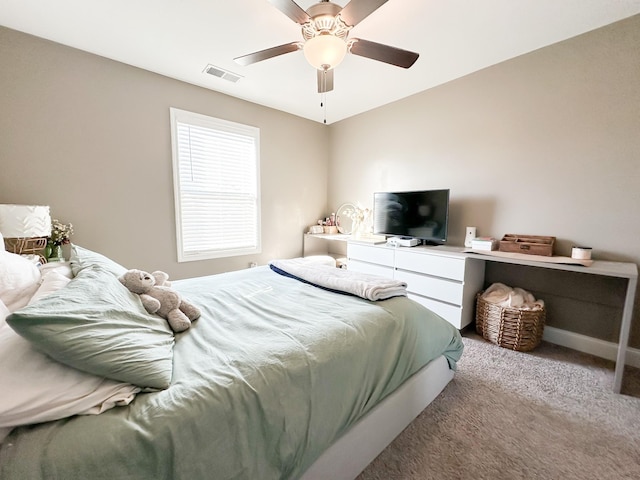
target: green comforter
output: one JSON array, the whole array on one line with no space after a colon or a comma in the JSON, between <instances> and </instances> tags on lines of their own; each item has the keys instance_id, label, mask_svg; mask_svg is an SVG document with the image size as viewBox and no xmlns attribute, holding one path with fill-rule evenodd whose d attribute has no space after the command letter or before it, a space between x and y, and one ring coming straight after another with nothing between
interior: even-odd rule
<instances>
[{"instance_id":1,"label":"green comforter","mask_svg":"<svg viewBox=\"0 0 640 480\"><path fill-rule=\"evenodd\" d=\"M453 369L464 348L457 330L431 312L404 297L375 302L329 292L274 273L265 266L244 271L173 282L173 287L203 309L203 315L189 330L175 337L173 380L168 390L139 394L130 406L115 408L97 416L81 416L13 430L0 449L0 479L22 479L262 479L297 478L333 442L382 399L428 362L443 353Z\"/></svg>"}]
</instances>

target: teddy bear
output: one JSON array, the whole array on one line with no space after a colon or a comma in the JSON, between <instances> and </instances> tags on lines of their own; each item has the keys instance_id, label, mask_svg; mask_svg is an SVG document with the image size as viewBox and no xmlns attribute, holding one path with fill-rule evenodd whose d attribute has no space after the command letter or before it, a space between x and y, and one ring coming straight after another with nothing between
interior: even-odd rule
<instances>
[{"instance_id":1,"label":"teddy bear","mask_svg":"<svg viewBox=\"0 0 640 480\"><path fill-rule=\"evenodd\" d=\"M133 293L139 294L143 305L148 312L157 314L167 320L172 330L177 333L187 330L191 326L191 322L199 318L201 314L199 308L182 298L180 294L171 288L167 273L157 271L150 273L132 268L120 276L119 281Z\"/></svg>"}]
</instances>

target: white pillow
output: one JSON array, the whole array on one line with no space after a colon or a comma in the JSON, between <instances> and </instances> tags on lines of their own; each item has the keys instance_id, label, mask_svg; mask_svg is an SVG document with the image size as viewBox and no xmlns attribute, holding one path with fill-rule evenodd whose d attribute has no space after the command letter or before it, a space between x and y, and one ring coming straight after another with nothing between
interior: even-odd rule
<instances>
[{"instance_id":1,"label":"white pillow","mask_svg":"<svg viewBox=\"0 0 640 480\"><path fill-rule=\"evenodd\" d=\"M129 404L141 389L129 384L117 382L85 373L57 362L34 348L29 342L15 333L4 320L10 312L0 300L0 393L0 443L13 427L49 421L76 415L99 414L111 408Z\"/></svg>"},{"instance_id":2,"label":"white pillow","mask_svg":"<svg viewBox=\"0 0 640 480\"><path fill-rule=\"evenodd\" d=\"M40 272L34 263L16 254L9 252L0 250L0 299L10 311L14 311L26 305L38 288L41 277Z\"/></svg>"},{"instance_id":3,"label":"white pillow","mask_svg":"<svg viewBox=\"0 0 640 480\"><path fill-rule=\"evenodd\" d=\"M67 285L71 280L71 272L70 267L63 268L47 269L41 266L42 280L40 285L35 293L28 302L29 305ZM66 271L66 270L68 270L68 275Z\"/></svg>"}]
</instances>

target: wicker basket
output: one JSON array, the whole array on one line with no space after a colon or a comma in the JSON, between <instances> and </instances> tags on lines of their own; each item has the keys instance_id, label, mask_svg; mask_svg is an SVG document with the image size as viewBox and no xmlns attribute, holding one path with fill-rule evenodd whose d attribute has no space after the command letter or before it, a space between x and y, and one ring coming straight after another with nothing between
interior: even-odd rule
<instances>
[{"instance_id":1,"label":"wicker basket","mask_svg":"<svg viewBox=\"0 0 640 480\"><path fill-rule=\"evenodd\" d=\"M516 308L504 307L484 301L481 291L476 298L476 332L487 340L502 347L518 351L529 351L538 346L542 338L546 316L546 310L523 310Z\"/></svg>"}]
</instances>

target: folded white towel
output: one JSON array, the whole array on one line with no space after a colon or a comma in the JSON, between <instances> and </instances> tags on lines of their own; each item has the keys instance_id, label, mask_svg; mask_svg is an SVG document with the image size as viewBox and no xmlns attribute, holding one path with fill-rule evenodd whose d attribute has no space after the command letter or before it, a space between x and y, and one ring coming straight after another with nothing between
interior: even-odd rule
<instances>
[{"instance_id":1,"label":"folded white towel","mask_svg":"<svg viewBox=\"0 0 640 480\"><path fill-rule=\"evenodd\" d=\"M536 300L534 296L529 292L523 289L510 287L501 283L494 283L483 293L482 298L486 301L504 307L518 308L524 310L541 310L544 306L544 300Z\"/></svg>"},{"instance_id":2,"label":"folded white towel","mask_svg":"<svg viewBox=\"0 0 640 480\"><path fill-rule=\"evenodd\" d=\"M406 283L381 276L360 273L338 268L306 262L302 259L292 259L288 260L275 260L270 262L270 267L275 271L298 279L322 288L352 294L371 301L383 300L397 296L407 296Z\"/></svg>"}]
</instances>

